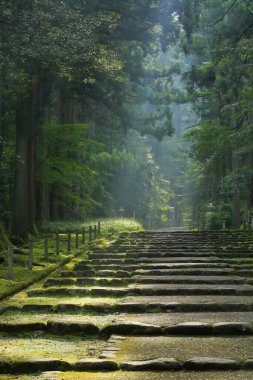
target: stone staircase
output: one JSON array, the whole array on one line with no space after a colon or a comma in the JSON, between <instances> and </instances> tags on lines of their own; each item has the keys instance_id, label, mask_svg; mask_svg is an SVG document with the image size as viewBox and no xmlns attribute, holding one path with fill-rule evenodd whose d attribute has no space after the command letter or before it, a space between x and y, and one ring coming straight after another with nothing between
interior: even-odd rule
<instances>
[{"instance_id":1,"label":"stone staircase","mask_svg":"<svg viewBox=\"0 0 253 380\"><path fill-rule=\"evenodd\" d=\"M87 379L142 379L191 379L201 380L242 379L253 379L253 239L251 235L240 232L190 232L158 233L144 232L123 235L104 249L95 248L89 255L73 262L72 266L63 268L42 283L14 297L2 305L0 319L0 343L2 347L0 357L0 374L5 378L22 379L23 373L42 372L36 379L82 379L85 373L91 373Z\"/></svg>"}]
</instances>

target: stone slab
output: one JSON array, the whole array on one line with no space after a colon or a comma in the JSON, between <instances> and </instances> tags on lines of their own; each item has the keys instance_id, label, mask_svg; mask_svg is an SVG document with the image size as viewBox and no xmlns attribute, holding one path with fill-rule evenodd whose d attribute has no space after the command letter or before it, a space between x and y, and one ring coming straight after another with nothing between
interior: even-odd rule
<instances>
[{"instance_id":1,"label":"stone slab","mask_svg":"<svg viewBox=\"0 0 253 380\"><path fill-rule=\"evenodd\" d=\"M218 312L216 313L170 313L132 314L124 315L120 316L120 321L122 322L136 321L140 321L144 323L161 325L166 326L171 326L175 324L181 323L192 322L212 323L225 322L235 322L239 321L249 323L253 323L253 312L241 312L235 313L231 312L227 313Z\"/></svg>"},{"instance_id":2,"label":"stone slab","mask_svg":"<svg viewBox=\"0 0 253 380\"><path fill-rule=\"evenodd\" d=\"M157 359L145 361L138 361L126 362L121 364L120 367L123 371L168 371L173 370L173 371L182 369L182 367L178 361L173 358L159 358L161 359Z\"/></svg>"},{"instance_id":3,"label":"stone slab","mask_svg":"<svg viewBox=\"0 0 253 380\"><path fill-rule=\"evenodd\" d=\"M141 275L139 276L134 276L134 278L136 283L155 284L243 284L245 280L241 277L219 276L197 276L193 275L183 276L154 276L156 275L150 276Z\"/></svg>"},{"instance_id":4,"label":"stone slab","mask_svg":"<svg viewBox=\"0 0 253 380\"><path fill-rule=\"evenodd\" d=\"M228 296L224 295L216 296L209 295L203 296L199 295L179 296L181 295L177 296L136 296L126 297L124 302L141 303L148 304L148 303L152 304L161 302L162 303L178 302L179 303L208 303L212 302L219 303L234 303L238 302L239 303L252 304L253 300L252 296ZM252 314L252 320L253 318L253 312Z\"/></svg>"},{"instance_id":5,"label":"stone slab","mask_svg":"<svg viewBox=\"0 0 253 380\"><path fill-rule=\"evenodd\" d=\"M84 359L79 361L74 364L73 369L79 371L85 371L96 372L107 371L105 372L118 371L119 367L117 363L113 361L109 360L97 359Z\"/></svg>"},{"instance_id":6,"label":"stone slab","mask_svg":"<svg viewBox=\"0 0 253 380\"><path fill-rule=\"evenodd\" d=\"M238 370L242 367L239 361L237 361L229 359L218 358L206 357L194 357L196 358L191 358L186 361L183 365L183 366L186 370L195 371L216 370Z\"/></svg>"},{"instance_id":7,"label":"stone slab","mask_svg":"<svg viewBox=\"0 0 253 380\"><path fill-rule=\"evenodd\" d=\"M202 357L204 352L205 357L210 357L243 361L252 358L253 350L253 336L236 336L222 337L212 336L194 337L171 336L169 337L127 337L121 344L121 349L116 355L116 360L121 362L145 360L149 360L164 357L172 357L183 362L193 357Z\"/></svg>"}]
</instances>

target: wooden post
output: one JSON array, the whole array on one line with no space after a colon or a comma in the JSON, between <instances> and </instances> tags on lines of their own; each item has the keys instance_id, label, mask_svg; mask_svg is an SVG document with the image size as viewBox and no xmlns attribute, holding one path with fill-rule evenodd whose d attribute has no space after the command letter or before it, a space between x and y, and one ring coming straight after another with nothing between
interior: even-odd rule
<instances>
[{"instance_id":1,"label":"wooden post","mask_svg":"<svg viewBox=\"0 0 253 380\"><path fill-rule=\"evenodd\" d=\"M56 254L59 255L60 253L60 242L59 233L56 233Z\"/></svg>"},{"instance_id":2,"label":"wooden post","mask_svg":"<svg viewBox=\"0 0 253 380\"><path fill-rule=\"evenodd\" d=\"M80 231L76 230L76 245L75 243L76 249L78 249L79 245L79 232Z\"/></svg>"},{"instance_id":3,"label":"wooden post","mask_svg":"<svg viewBox=\"0 0 253 380\"><path fill-rule=\"evenodd\" d=\"M98 225L98 234L100 237L101 233L101 224L99 220Z\"/></svg>"},{"instance_id":4,"label":"wooden post","mask_svg":"<svg viewBox=\"0 0 253 380\"><path fill-rule=\"evenodd\" d=\"M92 226L89 226L89 241L92 241Z\"/></svg>"},{"instance_id":5,"label":"wooden post","mask_svg":"<svg viewBox=\"0 0 253 380\"><path fill-rule=\"evenodd\" d=\"M32 270L33 266L33 241L32 239L29 243L29 256L28 269L31 270Z\"/></svg>"},{"instance_id":6,"label":"wooden post","mask_svg":"<svg viewBox=\"0 0 253 380\"><path fill-rule=\"evenodd\" d=\"M68 236L68 252L72 251L71 250L71 234L69 231Z\"/></svg>"},{"instance_id":7,"label":"wooden post","mask_svg":"<svg viewBox=\"0 0 253 380\"><path fill-rule=\"evenodd\" d=\"M44 239L44 256L45 260L48 260L48 236L46 235Z\"/></svg>"},{"instance_id":8,"label":"wooden post","mask_svg":"<svg viewBox=\"0 0 253 380\"><path fill-rule=\"evenodd\" d=\"M82 229L82 244L85 244L85 235L86 229L84 226Z\"/></svg>"},{"instance_id":9,"label":"wooden post","mask_svg":"<svg viewBox=\"0 0 253 380\"><path fill-rule=\"evenodd\" d=\"M8 275L8 279L11 280L13 279L13 246L9 246L8 249Z\"/></svg>"},{"instance_id":10,"label":"wooden post","mask_svg":"<svg viewBox=\"0 0 253 380\"><path fill-rule=\"evenodd\" d=\"M96 241L97 235L97 225L94 225L94 238Z\"/></svg>"}]
</instances>

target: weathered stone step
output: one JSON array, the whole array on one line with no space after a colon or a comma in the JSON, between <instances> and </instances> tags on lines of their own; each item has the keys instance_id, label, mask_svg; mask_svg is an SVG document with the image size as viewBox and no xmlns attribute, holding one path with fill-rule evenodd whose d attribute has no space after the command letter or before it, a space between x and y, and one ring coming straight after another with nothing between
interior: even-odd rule
<instances>
[{"instance_id":1,"label":"weathered stone step","mask_svg":"<svg viewBox=\"0 0 253 380\"><path fill-rule=\"evenodd\" d=\"M185 267L191 268L194 263L196 266L216 267L230 267L227 265L219 261L213 261L195 260L191 261L183 260L169 260L163 259L151 260L145 259L143 260L135 260L133 264L130 264L126 262L110 263L105 263L98 261L94 261L88 265L84 263L83 264L79 264L75 266L74 271L107 270L116 270L133 271L141 268L139 267L152 268L150 269L156 268L165 269L170 267L173 263L175 269L175 265L185 264Z\"/></svg>"},{"instance_id":2,"label":"weathered stone step","mask_svg":"<svg viewBox=\"0 0 253 380\"><path fill-rule=\"evenodd\" d=\"M82 278L50 278L44 283L43 287L62 286L68 285L73 286L91 285L106 286L127 286L128 284L129 283L135 281L132 279L128 278L127 280L125 277L123 281L121 278L112 277L114 278L100 278L88 277L84 277Z\"/></svg>"},{"instance_id":3,"label":"weathered stone step","mask_svg":"<svg viewBox=\"0 0 253 380\"><path fill-rule=\"evenodd\" d=\"M146 303L126 302L112 304L108 302L100 303L87 303L83 302L67 303L58 299L58 303L51 304L48 300L45 304L41 299L40 304L29 304L29 301L24 305L19 307L15 307L15 312L32 313L30 312L55 313L70 313L74 312L81 313L94 313L92 314L109 313L112 315L115 313L153 313L156 315L157 312L162 313L198 313L200 314L210 312L224 312L228 313L241 312L253 312L253 305L241 302L228 303L217 302L195 303L163 302ZM14 307L7 307L2 309L2 313L14 311Z\"/></svg>"},{"instance_id":4,"label":"weathered stone step","mask_svg":"<svg viewBox=\"0 0 253 380\"><path fill-rule=\"evenodd\" d=\"M96 270L92 271L63 271L60 273L61 277L68 278L68 277L73 278L71 277L80 278L92 276L95 277L108 277L123 278L128 278L131 276L130 272L125 271L121 270L113 271L115 270L102 270L94 271Z\"/></svg>"},{"instance_id":5,"label":"weathered stone step","mask_svg":"<svg viewBox=\"0 0 253 380\"><path fill-rule=\"evenodd\" d=\"M74 296L81 297L85 296L90 297L88 296L118 297L122 297L126 296L129 292L128 288L124 288L116 287L118 288L106 287L66 287L54 287L43 289L34 289L27 291L27 295L30 297L65 296L63 297L70 296Z\"/></svg>"},{"instance_id":6,"label":"weathered stone step","mask_svg":"<svg viewBox=\"0 0 253 380\"><path fill-rule=\"evenodd\" d=\"M99 287L55 287L44 289L32 289L27 291L27 295L30 297L64 296L96 296L119 297L123 297L129 295L158 295L221 295L253 295L253 286L240 286L216 285L218 286L204 284L200 286L189 284L190 285L162 284L158 285L156 284L148 285L144 284L142 285L131 285L127 288Z\"/></svg>"},{"instance_id":7,"label":"weathered stone step","mask_svg":"<svg viewBox=\"0 0 253 380\"><path fill-rule=\"evenodd\" d=\"M133 278L137 284L141 283L142 284L242 284L246 281L240 277L218 276L196 276L192 275L184 276L146 276L140 275L142 276L134 276Z\"/></svg>"},{"instance_id":8,"label":"weathered stone step","mask_svg":"<svg viewBox=\"0 0 253 380\"><path fill-rule=\"evenodd\" d=\"M246 281L250 282L249 280L236 277L210 276L210 273L206 273L206 276L200 275L193 275L189 272L186 273L185 276L180 276L177 274L164 275L164 273L160 272L156 273L154 270L151 275L147 275L141 272L134 276L130 277L124 277L118 278L113 276L115 273L111 272L109 277L98 277L89 277L81 276L76 278L70 277L50 278L44 283L43 287L62 286L80 286L85 285L89 286L93 285L106 286L126 286L131 283L156 284L188 284L206 284L210 283L215 284L242 284Z\"/></svg>"},{"instance_id":9,"label":"weathered stone step","mask_svg":"<svg viewBox=\"0 0 253 380\"><path fill-rule=\"evenodd\" d=\"M88 323L82 322L74 322L46 321L48 322L26 323L0 323L0 333L11 333L12 335L15 333L42 331L49 334L62 335L68 334L69 335L78 335L78 336L82 335L86 336L87 335L100 335L100 329L96 325Z\"/></svg>"},{"instance_id":10,"label":"weathered stone step","mask_svg":"<svg viewBox=\"0 0 253 380\"><path fill-rule=\"evenodd\" d=\"M190 322L180 323L169 326L156 325L133 321L127 322L117 322L108 324L100 328L93 324L71 321L71 320L67 322L55 321L48 321L45 323L0 323L0 333L9 333L13 335L15 333L34 332L38 331L59 336L63 335L80 336L94 335L109 336L115 334L127 336L132 336L136 335L141 336L155 336L178 335L185 335L189 336L200 335L253 335L253 323L231 322L206 323L200 322Z\"/></svg>"},{"instance_id":11,"label":"weathered stone step","mask_svg":"<svg viewBox=\"0 0 253 380\"><path fill-rule=\"evenodd\" d=\"M239 275L241 274L237 272L233 269L227 269L205 268L201 268L201 267L197 269L192 268L192 269L188 268L170 269L158 269L148 270L144 269L136 270L134 275L153 276L151 275L158 276L163 276L167 275L174 276L180 275L189 276L193 275L211 276L209 275L218 276L222 276L230 274L234 274Z\"/></svg>"},{"instance_id":12,"label":"weathered stone step","mask_svg":"<svg viewBox=\"0 0 253 380\"><path fill-rule=\"evenodd\" d=\"M93 265L93 267L90 271L85 269L81 270L74 269L73 271L62 271L61 275L66 277L70 277L97 276L102 272L103 277L105 272L112 273L116 273L117 277L130 276L131 272L133 273L137 270L143 269L146 270L162 270L173 269L186 268L190 269L195 268L229 268L228 265L221 262L217 263L161 263L157 264L147 263L131 265L116 265L112 264L108 265Z\"/></svg>"},{"instance_id":13,"label":"weathered stone step","mask_svg":"<svg viewBox=\"0 0 253 380\"><path fill-rule=\"evenodd\" d=\"M134 313L120 315L119 318L121 322L130 322L132 321L145 323L150 324L155 324L166 327L167 326L171 326L182 323L195 322L199 322L211 324L225 322L242 322L249 323L251 326L253 322L253 316L252 312L240 312L204 312L198 313L194 312L180 313L163 313L159 312L155 313L142 313L138 314ZM159 302L159 299L156 301Z\"/></svg>"},{"instance_id":14,"label":"weathered stone step","mask_svg":"<svg viewBox=\"0 0 253 380\"><path fill-rule=\"evenodd\" d=\"M216 286L212 285L204 284L200 286L188 284L186 285L173 285L175 284L167 285L158 285L154 284L150 285L143 284L143 285L129 285L129 291L134 294L135 293L138 295L253 295L253 287L248 285L247 286L225 285L218 285Z\"/></svg>"},{"instance_id":15,"label":"weathered stone step","mask_svg":"<svg viewBox=\"0 0 253 380\"><path fill-rule=\"evenodd\" d=\"M147 360L156 357L176 357L178 360L183 362L188 361L193 357L202 357L203 355L207 358L214 358L234 360L238 363L243 362L247 359L252 358L253 336L247 336L241 337L237 336L221 337L204 336L196 337L174 337L127 337L121 344L121 348L115 355L115 360L120 362L129 361ZM190 364L186 369L200 369L197 365L190 367ZM211 367L202 365L201 370L207 369L211 369ZM237 369L241 368L240 363ZM226 369L221 366L220 369ZM230 368L226 366L227 371ZM201 364L204 364L204 359ZM187 367L183 365L185 369Z\"/></svg>"},{"instance_id":16,"label":"weathered stone step","mask_svg":"<svg viewBox=\"0 0 253 380\"><path fill-rule=\"evenodd\" d=\"M145 258L151 259L154 258L167 258L178 257L182 258L191 256L192 257L199 258L197 257L203 258L207 258L211 257L212 259L215 255L214 254L198 252L193 252L191 251L187 252L183 252L177 251L179 252L172 251L166 252L156 251L152 252L148 251L143 251L145 252L129 252L125 254L113 253L115 254L104 253L94 254L96 253L89 254L89 260L106 260L115 259L125 261L123 260L128 260L130 261L134 259Z\"/></svg>"},{"instance_id":17,"label":"weathered stone step","mask_svg":"<svg viewBox=\"0 0 253 380\"><path fill-rule=\"evenodd\" d=\"M105 359L100 359L92 358L80 360L73 364L62 360L52 359L18 360L0 361L0 371L4 374L28 374L38 372L44 372L41 379L45 379L63 380L74 379L78 380L84 378L83 372L87 374L84 377L90 377L87 373L91 371L93 380L111 380L113 371L113 379L126 380L136 380L144 375L145 380L158 379L157 375L159 374L159 380L176 380L184 379L187 372L187 379L202 380L227 380L247 380L252 379L252 372L253 360L249 359L243 361L219 358L215 357L191 357L183 361L179 361L171 357L165 358L165 357L148 360L133 360L120 363L113 360L105 354ZM8 380L15 379L22 379L22 377L8 375ZM6 380L6 377L1 379Z\"/></svg>"}]
</instances>

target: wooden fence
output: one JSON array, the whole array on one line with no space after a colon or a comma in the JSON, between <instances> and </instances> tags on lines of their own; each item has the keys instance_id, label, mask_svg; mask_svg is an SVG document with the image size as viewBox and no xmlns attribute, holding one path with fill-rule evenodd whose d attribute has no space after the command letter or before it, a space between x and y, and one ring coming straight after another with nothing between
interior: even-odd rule
<instances>
[{"instance_id":1,"label":"wooden fence","mask_svg":"<svg viewBox=\"0 0 253 380\"><path fill-rule=\"evenodd\" d=\"M54 248L55 252L52 252L52 245L51 243L50 254L54 253L58 256L60 255L62 242L64 242L68 250L61 252L64 253L69 253L73 251L77 250L101 236L101 224L99 221L96 225L92 226L84 227L74 232L66 232L62 233L62 234L58 231L53 234L46 234L43 239L38 242L35 242L31 239L28 244L21 247L14 247L11 244L6 251L1 252L2 254L7 255L7 275L9 280L14 279L14 267L15 263L14 256L14 249L22 250L23 249L28 249L28 269L31 270L33 269L34 259L34 250L35 246L39 244L43 246L44 253L43 258L44 261L49 261L49 242L54 242ZM63 237L61 235L67 235Z\"/></svg>"}]
</instances>

